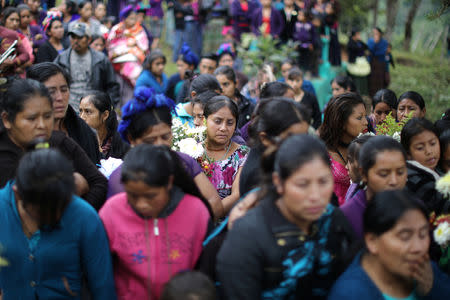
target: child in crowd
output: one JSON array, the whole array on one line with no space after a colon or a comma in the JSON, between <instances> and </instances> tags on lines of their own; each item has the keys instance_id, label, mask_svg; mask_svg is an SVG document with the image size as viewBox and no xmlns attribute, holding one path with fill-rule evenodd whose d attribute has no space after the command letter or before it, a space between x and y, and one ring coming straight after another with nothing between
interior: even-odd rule
<instances>
[{"instance_id":1,"label":"child in crowd","mask_svg":"<svg viewBox=\"0 0 450 300\"><path fill-rule=\"evenodd\" d=\"M289 71L287 83L293 88L295 95L294 100L303 104L309 109L312 116L312 125L316 130L320 126L322 122L322 118L321 113L317 99L314 95L310 93L305 91L302 87L303 83L303 74L301 70L295 67Z\"/></svg>"},{"instance_id":2,"label":"child in crowd","mask_svg":"<svg viewBox=\"0 0 450 300\"><path fill-rule=\"evenodd\" d=\"M316 37L315 27L309 22L308 13L303 10L299 10L297 16L297 22L295 23L295 27L293 35L295 41L299 42L298 49L299 56L298 61L299 66L302 70L306 72L311 70L311 62L312 54L314 49L314 45Z\"/></svg>"}]
</instances>

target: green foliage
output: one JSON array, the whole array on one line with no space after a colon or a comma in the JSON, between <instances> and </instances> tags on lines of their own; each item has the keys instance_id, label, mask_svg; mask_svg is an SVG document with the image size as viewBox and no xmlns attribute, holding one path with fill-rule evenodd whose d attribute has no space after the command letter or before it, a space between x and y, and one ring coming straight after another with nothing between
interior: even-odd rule
<instances>
[{"instance_id":1,"label":"green foliage","mask_svg":"<svg viewBox=\"0 0 450 300\"><path fill-rule=\"evenodd\" d=\"M448 59L441 59L439 54L432 54L424 55L411 53L400 51L394 51L393 55L396 63L396 68L390 68L391 78L391 83L389 87L399 96L403 93L410 90L416 91L422 95L425 101L427 110L426 117L433 121L439 119L444 111L450 107L450 65Z\"/></svg>"},{"instance_id":2,"label":"green foliage","mask_svg":"<svg viewBox=\"0 0 450 300\"><path fill-rule=\"evenodd\" d=\"M381 124L377 126L377 135L388 135L393 137L397 134L398 135L401 131L404 125L410 120L412 116L412 112L403 120L399 122L395 121L397 119L392 116L392 112L390 112L386 117L386 118Z\"/></svg>"},{"instance_id":3,"label":"green foliage","mask_svg":"<svg viewBox=\"0 0 450 300\"><path fill-rule=\"evenodd\" d=\"M244 73L250 76L256 75L258 71L262 67L264 63L270 63L274 65L276 70L280 70L281 63L288 58L295 60L298 56L298 52L296 51L297 43L289 42L282 45L278 39L273 39L271 35L266 35L256 36L252 34L243 34L241 38L241 44L237 46L238 56L243 60L244 66ZM279 73L274 75L279 76Z\"/></svg>"}]
</instances>

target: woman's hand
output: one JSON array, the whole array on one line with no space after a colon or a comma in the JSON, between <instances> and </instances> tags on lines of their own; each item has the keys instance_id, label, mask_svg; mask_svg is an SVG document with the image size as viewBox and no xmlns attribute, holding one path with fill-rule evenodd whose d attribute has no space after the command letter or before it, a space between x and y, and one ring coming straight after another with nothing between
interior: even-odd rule
<instances>
[{"instance_id":1,"label":"woman's hand","mask_svg":"<svg viewBox=\"0 0 450 300\"><path fill-rule=\"evenodd\" d=\"M83 195L87 194L89 191L89 185L87 181L80 173L76 172L74 172L75 189L75 193L76 195L81 197Z\"/></svg>"},{"instance_id":2,"label":"woman's hand","mask_svg":"<svg viewBox=\"0 0 450 300\"><path fill-rule=\"evenodd\" d=\"M424 296L428 294L431 290L433 285L433 281L434 277L430 259L427 252L418 263L414 264L411 268L412 276L417 282L417 291L419 295Z\"/></svg>"},{"instance_id":3,"label":"woman's hand","mask_svg":"<svg viewBox=\"0 0 450 300\"><path fill-rule=\"evenodd\" d=\"M229 215L228 228L229 231L231 229L234 222L235 221L246 214L248 211L256 205L258 197L257 198L258 193L257 192L253 192L249 194L246 197L236 205L234 206Z\"/></svg>"}]
</instances>

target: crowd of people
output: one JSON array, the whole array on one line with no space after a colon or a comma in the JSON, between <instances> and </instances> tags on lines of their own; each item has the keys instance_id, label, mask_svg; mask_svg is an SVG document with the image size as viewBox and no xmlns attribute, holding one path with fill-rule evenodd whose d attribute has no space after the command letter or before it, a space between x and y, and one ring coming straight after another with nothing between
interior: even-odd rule
<instances>
[{"instance_id":1,"label":"crowd of people","mask_svg":"<svg viewBox=\"0 0 450 300\"><path fill-rule=\"evenodd\" d=\"M450 214L450 195L435 185L450 173L450 108L442 107L442 117L434 123L427 119L426 105L430 101L411 89L398 96L389 87L389 66L394 65L390 47L379 28L373 28L373 37L363 43L358 28L352 31L347 47L348 61L347 73L334 77L329 84L332 96L323 108L318 104L316 87L307 77L317 75L324 57L331 65L340 66L342 57L338 36L339 1L264 0L170 1L151 0L148 5L131 1L64 1L57 7L54 1L27 0L2 2L0 34L0 164L5 172L0 172L0 299L205 299L446 299L450 293L450 245L441 245L433 234L433 218ZM243 33L272 36L280 42L297 41L298 60L286 59L280 67L282 77L278 80L272 63L268 60L253 79L243 72L242 63L235 50ZM162 33L169 30L168 22L173 22L173 57L162 52ZM176 74L165 74L168 60L176 62ZM178 145L196 139L189 152ZM399 128L395 134L385 134L387 125ZM180 140L180 130L190 137ZM370 106L361 96L370 95Z\"/></svg>"}]
</instances>

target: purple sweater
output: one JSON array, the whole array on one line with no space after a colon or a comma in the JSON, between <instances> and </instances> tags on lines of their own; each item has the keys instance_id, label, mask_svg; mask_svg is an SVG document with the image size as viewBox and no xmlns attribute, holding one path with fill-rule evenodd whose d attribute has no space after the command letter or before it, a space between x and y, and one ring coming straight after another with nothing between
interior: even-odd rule
<instances>
[{"instance_id":1,"label":"purple sweater","mask_svg":"<svg viewBox=\"0 0 450 300\"><path fill-rule=\"evenodd\" d=\"M365 190L360 189L347 201L343 205L339 207L343 213L349 221L357 237L361 239L363 238L363 215L365 210L367 206L367 202Z\"/></svg>"},{"instance_id":2,"label":"purple sweater","mask_svg":"<svg viewBox=\"0 0 450 300\"><path fill-rule=\"evenodd\" d=\"M300 22L296 22L295 24L293 37L295 41L300 42L300 47L303 48L307 48L310 46L308 45L313 45L316 38L315 35L316 35L314 26L311 23L307 22L306 23Z\"/></svg>"},{"instance_id":3,"label":"purple sweater","mask_svg":"<svg viewBox=\"0 0 450 300\"><path fill-rule=\"evenodd\" d=\"M162 7L162 0L150 0L150 4L151 8L149 11L148 15L150 16L157 17L161 19L163 18L164 14Z\"/></svg>"},{"instance_id":4,"label":"purple sweater","mask_svg":"<svg viewBox=\"0 0 450 300\"><path fill-rule=\"evenodd\" d=\"M250 32L250 27L252 19L252 15L261 5L257 2L252 0L248 1L248 11L243 11L239 0L233 0L231 7L231 14L234 34L235 38L239 41L242 33L246 32Z\"/></svg>"},{"instance_id":5,"label":"purple sweater","mask_svg":"<svg viewBox=\"0 0 450 300\"><path fill-rule=\"evenodd\" d=\"M272 7L271 11L270 22L270 34L274 37L275 37L279 38L281 34L284 29L284 20L281 14L278 10L273 7ZM258 35L260 34L259 29L259 28L262 24L262 12L263 8L261 6L252 16L252 32Z\"/></svg>"}]
</instances>

